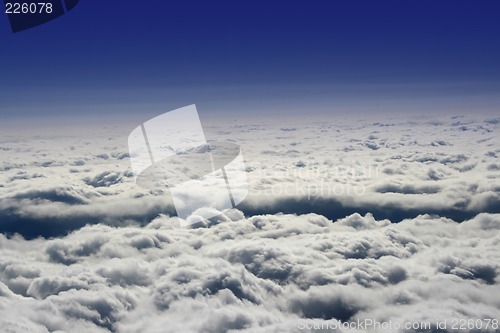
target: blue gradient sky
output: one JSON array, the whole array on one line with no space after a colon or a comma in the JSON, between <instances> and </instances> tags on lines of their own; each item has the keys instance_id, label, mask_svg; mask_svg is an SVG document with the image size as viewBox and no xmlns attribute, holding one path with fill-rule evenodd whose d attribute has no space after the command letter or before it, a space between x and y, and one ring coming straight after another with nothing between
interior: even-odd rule
<instances>
[{"instance_id":1,"label":"blue gradient sky","mask_svg":"<svg viewBox=\"0 0 500 333\"><path fill-rule=\"evenodd\" d=\"M496 1L282 1L278 2L240 1L180 1L174 4L169 1L129 1L109 2L82 0L76 8L59 19L32 29L14 34L10 31L6 15L0 14L1 65L0 80L0 116L6 119L11 117L88 116L107 114L112 117L141 113L146 117L174 108L194 103L206 111L239 112L300 112L306 109L329 112L431 111L482 111L497 112L500 105L500 2Z\"/></svg>"}]
</instances>

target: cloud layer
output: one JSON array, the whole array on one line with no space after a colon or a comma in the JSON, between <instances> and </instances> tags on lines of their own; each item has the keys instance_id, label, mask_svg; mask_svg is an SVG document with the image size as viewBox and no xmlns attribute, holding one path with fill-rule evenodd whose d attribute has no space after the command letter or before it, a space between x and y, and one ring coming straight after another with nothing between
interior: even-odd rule
<instances>
[{"instance_id":1,"label":"cloud layer","mask_svg":"<svg viewBox=\"0 0 500 333\"><path fill-rule=\"evenodd\" d=\"M306 327L369 319L384 322L431 323L430 328L412 331L453 332L435 327L438 320L500 319L500 173L499 120L495 118L445 117L433 119L338 119L327 121L294 120L266 123L215 123L206 125L206 136L218 140L238 140L246 158L250 195L242 205L193 228L181 228L167 191L143 188L134 183L127 157L126 132L122 127L99 131L38 136L17 134L5 135L0 141L0 326L4 332L148 332L296 332L319 331ZM340 327L329 332L355 332ZM497 332L493 325L483 332Z\"/></svg>"},{"instance_id":2,"label":"cloud layer","mask_svg":"<svg viewBox=\"0 0 500 333\"><path fill-rule=\"evenodd\" d=\"M317 323L334 320L351 321L369 318L381 321L434 322L441 318L498 318L500 314L500 256L497 251L500 240L500 215L482 214L460 224L447 219L423 215L394 225L387 220L378 221L369 214L365 216L355 214L334 222L316 214L298 215L265 215L246 218L238 211L233 211L224 220L209 227L190 229L172 227L171 217L160 216L145 227L114 227L99 225L85 227L64 238L46 241L41 239L29 241L17 237L9 239L1 235L1 287L0 308L2 312L1 326L13 331L51 332L56 331L117 332L226 332L232 329L273 332L296 331L309 319Z\"/></svg>"}]
</instances>

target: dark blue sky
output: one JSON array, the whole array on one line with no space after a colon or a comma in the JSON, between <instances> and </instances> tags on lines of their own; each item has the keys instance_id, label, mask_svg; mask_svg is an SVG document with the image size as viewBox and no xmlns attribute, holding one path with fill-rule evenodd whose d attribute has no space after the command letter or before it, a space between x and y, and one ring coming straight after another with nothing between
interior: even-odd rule
<instances>
[{"instance_id":1,"label":"dark blue sky","mask_svg":"<svg viewBox=\"0 0 500 333\"><path fill-rule=\"evenodd\" d=\"M36 28L12 34L5 14L0 14L1 69L0 76L0 117L43 115L108 113L113 116L135 112L154 114L173 108L194 103L206 110L232 112L282 110L300 111L306 108L324 111L345 110L378 111L387 109L437 112L450 109L496 111L500 104L500 1L355 1L203 1L101 1L81 0L77 7L62 17Z\"/></svg>"}]
</instances>

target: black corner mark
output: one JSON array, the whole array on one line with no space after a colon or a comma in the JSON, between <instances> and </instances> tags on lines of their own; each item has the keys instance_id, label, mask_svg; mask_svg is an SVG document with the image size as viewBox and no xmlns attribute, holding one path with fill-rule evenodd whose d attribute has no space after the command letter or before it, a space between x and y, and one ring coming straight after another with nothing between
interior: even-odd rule
<instances>
[{"instance_id":1,"label":"black corner mark","mask_svg":"<svg viewBox=\"0 0 500 333\"><path fill-rule=\"evenodd\" d=\"M78 4L79 0L65 0L66 10L69 11L72 9Z\"/></svg>"},{"instance_id":2,"label":"black corner mark","mask_svg":"<svg viewBox=\"0 0 500 333\"><path fill-rule=\"evenodd\" d=\"M5 5L4 10L8 17L10 22L11 28L14 33L35 27L48 22L63 15L72 9L78 4L79 0L4 0Z\"/></svg>"}]
</instances>

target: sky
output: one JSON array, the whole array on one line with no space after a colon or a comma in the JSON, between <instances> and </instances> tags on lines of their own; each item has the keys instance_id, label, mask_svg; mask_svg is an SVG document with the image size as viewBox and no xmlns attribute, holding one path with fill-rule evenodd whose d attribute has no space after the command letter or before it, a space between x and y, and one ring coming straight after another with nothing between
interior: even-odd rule
<instances>
[{"instance_id":1,"label":"sky","mask_svg":"<svg viewBox=\"0 0 500 333\"><path fill-rule=\"evenodd\" d=\"M497 112L500 99L500 45L497 40L500 30L500 4L495 1L379 1L249 2L177 2L151 1L110 3L82 0L74 9L58 19L26 31L12 34L6 15L0 15L0 60L3 65L0 74L0 116L4 118L39 119L59 116L78 117L124 117L140 114L142 118L194 103L207 112L255 113L275 111L286 112L348 112L416 111L421 112Z\"/></svg>"}]
</instances>

